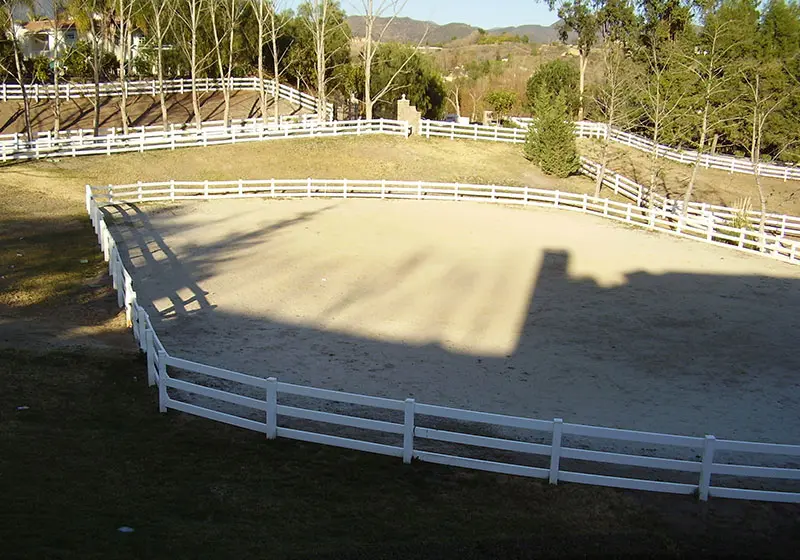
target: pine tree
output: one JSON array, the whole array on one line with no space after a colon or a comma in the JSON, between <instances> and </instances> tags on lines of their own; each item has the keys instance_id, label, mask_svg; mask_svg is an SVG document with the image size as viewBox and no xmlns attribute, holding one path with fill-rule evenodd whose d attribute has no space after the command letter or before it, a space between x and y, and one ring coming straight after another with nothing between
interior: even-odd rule
<instances>
[{"instance_id":1,"label":"pine tree","mask_svg":"<svg viewBox=\"0 0 800 560\"><path fill-rule=\"evenodd\" d=\"M542 90L533 102L534 117L529 129L524 147L524 153L525 157L540 167L545 173L559 177L566 177L574 173L579 169L580 163L574 132L574 123L570 117L565 97L562 93L553 97Z\"/></svg>"}]
</instances>

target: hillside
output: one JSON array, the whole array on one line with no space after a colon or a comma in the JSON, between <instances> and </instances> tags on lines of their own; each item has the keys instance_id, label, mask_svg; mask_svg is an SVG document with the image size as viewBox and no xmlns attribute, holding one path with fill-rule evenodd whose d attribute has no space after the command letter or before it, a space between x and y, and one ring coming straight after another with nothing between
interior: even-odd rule
<instances>
[{"instance_id":1,"label":"hillside","mask_svg":"<svg viewBox=\"0 0 800 560\"><path fill-rule=\"evenodd\" d=\"M479 28L463 23L451 23L440 25L433 22L421 21L405 17L399 17L394 20L384 36L384 40L411 43L416 43L423 39L425 44L432 45L446 44L452 41L465 39L471 36L477 37ZM548 43L558 40L558 34L555 26L525 25L514 27L509 27L487 30L488 35L497 35L506 34L527 36L530 43ZM347 21L355 37L364 36L365 28L363 17L359 16L349 16ZM376 22L376 28L372 34L377 35L389 19L380 17Z\"/></svg>"}]
</instances>

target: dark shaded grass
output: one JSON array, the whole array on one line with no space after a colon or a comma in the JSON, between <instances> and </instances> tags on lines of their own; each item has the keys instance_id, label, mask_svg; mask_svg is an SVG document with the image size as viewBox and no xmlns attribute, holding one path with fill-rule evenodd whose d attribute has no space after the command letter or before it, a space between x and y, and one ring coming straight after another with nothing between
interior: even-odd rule
<instances>
[{"instance_id":1,"label":"dark shaded grass","mask_svg":"<svg viewBox=\"0 0 800 560\"><path fill-rule=\"evenodd\" d=\"M536 481L421 465L403 466L399 460L287 441L268 442L256 434L175 413L158 415L154 393L145 386L142 360L132 356L117 357L96 352L36 354L5 350L0 351L0 375L4 389L0 395L0 539L4 557L110 558L131 556L164 557L304 557L342 558L395 557L486 558L505 550L506 557L524 557L582 551L590 552L672 552L676 546L624 492L573 486L551 487ZM119 526L133 526L133 534L118 533Z\"/></svg>"},{"instance_id":2,"label":"dark shaded grass","mask_svg":"<svg viewBox=\"0 0 800 560\"><path fill-rule=\"evenodd\" d=\"M644 494L573 485L550 486L540 481L417 464L407 466L395 459L282 440L266 442L261 435L173 412L157 414L156 392L146 387L143 359L132 355L115 356L98 351L54 352L47 355L0 349L0 544L3 558L246 557L293 558L527 558L573 556L693 556L697 554L790 555L799 537L790 530L797 518L797 509L774 510L762 503L726 514L727 501L719 500L720 513L685 497L658 497L652 501ZM119 526L134 527L132 535L117 532Z\"/></svg>"}]
</instances>

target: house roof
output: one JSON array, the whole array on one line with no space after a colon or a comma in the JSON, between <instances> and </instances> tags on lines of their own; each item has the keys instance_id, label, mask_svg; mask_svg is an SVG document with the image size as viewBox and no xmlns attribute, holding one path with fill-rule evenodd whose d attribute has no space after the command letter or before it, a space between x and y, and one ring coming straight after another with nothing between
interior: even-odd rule
<instances>
[{"instance_id":1,"label":"house roof","mask_svg":"<svg viewBox=\"0 0 800 560\"><path fill-rule=\"evenodd\" d=\"M28 22L22 26L26 31L36 33L55 29L56 25L55 21L47 19L48 20L37 20ZM70 29L75 27L74 21L67 20L65 21L59 21L57 26L61 29Z\"/></svg>"}]
</instances>

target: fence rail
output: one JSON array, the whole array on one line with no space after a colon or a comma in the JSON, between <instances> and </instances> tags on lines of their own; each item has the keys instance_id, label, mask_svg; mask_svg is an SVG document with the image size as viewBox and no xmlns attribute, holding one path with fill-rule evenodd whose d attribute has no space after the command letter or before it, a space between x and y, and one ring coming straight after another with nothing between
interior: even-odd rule
<instances>
[{"instance_id":1,"label":"fence rail","mask_svg":"<svg viewBox=\"0 0 800 560\"><path fill-rule=\"evenodd\" d=\"M576 135L580 137L590 137L601 138L606 137L611 141L625 145L650 154L655 153L659 157L685 164L694 164L698 157L698 152L691 150L680 150L667 145L657 144L647 138L599 123L588 121L576 122ZM699 164L703 167L727 171L731 173L754 175L755 171L753 164L749 159L723 155L700 154ZM759 175L766 177L777 178L786 180L800 180L800 167L794 167L760 162L757 167ZM534 119L522 117L511 117L511 121L520 126L527 128Z\"/></svg>"},{"instance_id":2,"label":"fence rail","mask_svg":"<svg viewBox=\"0 0 800 560\"><path fill-rule=\"evenodd\" d=\"M685 218L666 209L653 207L648 209L629 203L622 203L587 195L526 187L482 185L418 181L307 179L283 179L191 182L177 181L131 184L92 188L92 195L104 204L153 201L206 200L221 198L361 198L474 201L564 209L594 215L656 231L752 253L795 264L800 263L800 241L791 240L768 233L764 234L719 223L708 215L691 214Z\"/></svg>"},{"instance_id":3,"label":"fence rail","mask_svg":"<svg viewBox=\"0 0 800 560\"><path fill-rule=\"evenodd\" d=\"M423 120L420 129L420 135L427 137L437 137L517 143L524 143L527 130L493 126L471 125ZM672 213L681 213L683 202L672 200L656 193L650 193L648 188L605 168L603 183L617 194L635 202L640 206L653 206L662 211ZM690 202L687 211L689 215L713 220L721 226L731 223L735 218L745 217L754 229L759 227L761 216L760 212L754 211L741 212L737 209L704 203ZM800 237L800 217L773 213L767 213L765 217L765 232L782 237ZM583 137L604 137L606 125L584 121L576 123L576 135ZM580 172L592 179L596 178L600 165L582 156ZM524 123L523 118L516 119ZM800 179L800 169L797 177Z\"/></svg>"},{"instance_id":4,"label":"fence rail","mask_svg":"<svg viewBox=\"0 0 800 560\"><path fill-rule=\"evenodd\" d=\"M59 84L58 88L50 84L34 84L26 86L26 94L35 101L52 99L57 96L62 99L88 98L95 95L95 83L76 83L66 82ZM142 81L108 82L99 84L100 95L105 97L122 95L123 87L128 95L159 95L161 91L158 80ZM312 96L270 79L264 79L264 88L268 93L313 112L318 113L318 100ZM243 77L229 80L214 78L199 78L196 82L196 89L201 92L218 91L222 89L249 91L260 91L258 77ZM192 80L183 78L164 80L164 93L178 93L183 94L192 92ZM0 88L0 101L22 100L22 88L17 84L1 83ZM332 119L333 105L328 102L326 115Z\"/></svg>"},{"instance_id":5,"label":"fence rail","mask_svg":"<svg viewBox=\"0 0 800 560\"><path fill-rule=\"evenodd\" d=\"M97 195L106 194L106 202L119 201L112 193L174 193L177 185L171 182L166 190L155 184L86 190L86 206L109 269L112 282L140 349L145 352L148 382L158 388L160 412L175 410L262 433L270 440L280 437L402 458L405 464L414 460L499 473L546 479L552 484L566 482L699 496L700 501L713 497L800 503L800 493L722 486L728 478L791 481L800 480L800 469L723 463L717 452L730 450L745 454L775 454L787 457L800 457L800 445L791 445L717 440L714 436L692 437L564 423L563 419L543 420L479 412L389 398L369 396L280 382L275 378L260 378L171 356L159 339L152 322L136 294L131 276L125 268L118 246L107 225ZM616 440L654 446L669 445L696 451L699 461L630 453L619 453L571 446L565 436L579 436L593 440ZM378 420L341 412L334 413L286 401L297 396L403 414L401 421ZM499 430L511 428L533 434L539 441L472 434L459 427L446 430L423 424L438 419L480 423ZM446 190L442 184L415 184L382 181L378 192L375 183L348 181L341 183L341 195L393 194L385 188L409 191L425 187ZM674 472L695 478L693 482L657 480L597 473L609 464ZM515 452L514 459L493 460L462 456L449 449L446 453L425 448L426 441L476 448L489 453L497 451ZM305 426L309 423L342 426L394 438L394 443L375 442L368 439L319 433ZM553 192L506 187L501 190L471 185L461 192L480 192L517 201L521 191L528 202ZM192 183L178 183L182 193L202 192L209 196L230 192L231 183L203 183L201 191L191 189ZM264 188L273 189L275 180L246 183L254 195L263 196ZM203 383L223 380L237 384L243 391L225 391ZM333 188L331 182L307 181L308 195L316 188ZM285 426L288 418L304 419L304 430ZM526 457L541 457L542 466L531 466ZM282 188L296 188L302 181L280 182ZM562 461L579 461L563 469ZM243 181L234 185L242 195ZM579 471L586 462L591 472ZM587 203L585 195L577 198Z\"/></svg>"},{"instance_id":6,"label":"fence rail","mask_svg":"<svg viewBox=\"0 0 800 560\"><path fill-rule=\"evenodd\" d=\"M126 135L118 133L118 129L109 129L109 134L102 135L84 134L82 130L75 134L55 136L46 132L30 143L19 134L9 139L0 139L0 161L4 162L52 157L74 157L86 155L109 155L119 153L138 152L185 147L208 146L286 138L351 135L382 134L408 136L408 126L406 122L381 119L345 121L302 120L298 122L275 122L258 120L233 123L229 126L222 124L208 123L199 129L193 126L181 127L172 126L166 130L135 129Z\"/></svg>"}]
</instances>

